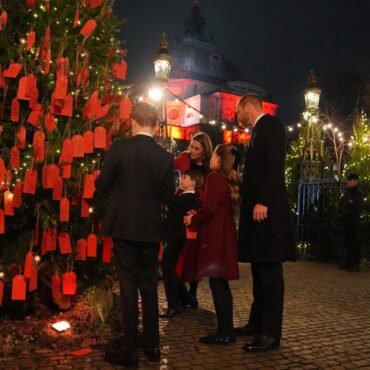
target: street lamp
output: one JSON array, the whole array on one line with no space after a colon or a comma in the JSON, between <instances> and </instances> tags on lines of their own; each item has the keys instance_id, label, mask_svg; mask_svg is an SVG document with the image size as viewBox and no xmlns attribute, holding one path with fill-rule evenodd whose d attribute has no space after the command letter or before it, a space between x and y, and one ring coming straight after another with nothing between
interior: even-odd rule
<instances>
[{"instance_id":1,"label":"street lamp","mask_svg":"<svg viewBox=\"0 0 370 370\"><path fill-rule=\"evenodd\" d=\"M173 59L168 50L168 45L165 33L162 33L162 36L159 49L153 58L154 67L156 78L159 81L167 83L169 79L170 74L172 65L172 59Z\"/></svg>"},{"instance_id":2,"label":"street lamp","mask_svg":"<svg viewBox=\"0 0 370 370\"><path fill-rule=\"evenodd\" d=\"M316 77L313 70L311 70L310 73L308 81L310 86L306 88L304 92L305 97L306 109L310 112L317 112L319 109L319 103L320 99L321 89L317 87L316 82L317 82Z\"/></svg>"}]
</instances>

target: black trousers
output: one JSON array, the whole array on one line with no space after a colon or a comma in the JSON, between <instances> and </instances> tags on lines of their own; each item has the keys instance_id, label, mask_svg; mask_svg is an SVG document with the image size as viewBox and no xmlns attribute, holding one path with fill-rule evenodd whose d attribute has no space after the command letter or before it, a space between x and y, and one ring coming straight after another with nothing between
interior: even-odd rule
<instances>
[{"instance_id":1,"label":"black trousers","mask_svg":"<svg viewBox=\"0 0 370 370\"><path fill-rule=\"evenodd\" d=\"M225 279L209 278L209 284L211 289L217 320L218 330L218 334L225 336L229 336L233 335L233 300L228 280Z\"/></svg>"},{"instance_id":2,"label":"black trousers","mask_svg":"<svg viewBox=\"0 0 370 370\"><path fill-rule=\"evenodd\" d=\"M165 293L169 309L174 309L180 307L180 300L184 298L187 293L186 288L184 283L180 280L175 271L180 252L185 242L185 239L180 239L176 240L170 240L166 242L166 244L163 255L162 264L163 281L164 283Z\"/></svg>"},{"instance_id":3,"label":"black trousers","mask_svg":"<svg viewBox=\"0 0 370 370\"><path fill-rule=\"evenodd\" d=\"M256 333L280 339L282 332L283 307L284 303L284 282L282 264L280 263L252 263L251 266L253 278L253 301L250 314L249 323Z\"/></svg>"},{"instance_id":4,"label":"black trousers","mask_svg":"<svg viewBox=\"0 0 370 370\"><path fill-rule=\"evenodd\" d=\"M358 236L358 227L356 226L345 225L343 228L343 235L345 251L345 264L349 267L357 267L360 265L361 257L361 249Z\"/></svg>"},{"instance_id":5,"label":"black trousers","mask_svg":"<svg viewBox=\"0 0 370 370\"><path fill-rule=\"evenodd\" d=\"M136 242L118 239L114 239L114 253L116 258L120 284L120 306L122 330L124 335L123 340L123 350L128 353L136 353L138 348L138 291L140 292L142 307L142 317L144 344L145 348L159 347L158 297L157 289L158 281L158 263L159 243L154 243Z\"/></svg>"}]
</instances>

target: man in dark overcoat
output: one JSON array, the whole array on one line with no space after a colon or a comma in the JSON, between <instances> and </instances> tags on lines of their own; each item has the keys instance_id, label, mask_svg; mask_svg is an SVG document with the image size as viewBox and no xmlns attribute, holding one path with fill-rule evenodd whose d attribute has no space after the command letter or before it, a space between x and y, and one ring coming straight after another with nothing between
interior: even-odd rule
<instances>
[{"instance_id":1,"label":"man in dark overcoat","mask_svg":"<svg viewBox=\"0 0 370 370\"><path fill-rule=\"evenodd\" d=\"M238 243L239 247L239 262L250 262L253 279L253 301L248 322L245 326L236 329L236 334L240 336L256 336L253 341L245 345L244 349L248 352L254 352L265 351L279 347L282 330L282 323L284 296L284 282L282 266L282 262L296 260L296 250L293 221L289 205L285 181L286 130L279 118L263 113L262 102L256 95L246 94L238 103L237 110L239 119L242 124L253 128L250 142L246 156L241 193L241 202Z\"/></svg>"},{"instance_id":2,"label":"man in dark overcoat","mask_svg":"<svg viewBox=\"0 0 370 370\"><path fill-rule=\"evenodd\" d=\"M112 236L114 243L114 251L120 283L121 305L121 319L123 338L118 349L108 350L104 359L110 363L134 368L138 366L138 290L141 296L144 352L150 361L160 362L157 283L159 243L162 238L161 229L161 203L169 200L174 194L174 179L173 156L157 144L153 138L158 122L158 113L156 107L144 102L134 106L131 114L132 138L118 140L113 142L105 158L101 173L95 181L95 185L98 191L111 191L103 220L103 235Z\"/></svg>"}]
</instances>

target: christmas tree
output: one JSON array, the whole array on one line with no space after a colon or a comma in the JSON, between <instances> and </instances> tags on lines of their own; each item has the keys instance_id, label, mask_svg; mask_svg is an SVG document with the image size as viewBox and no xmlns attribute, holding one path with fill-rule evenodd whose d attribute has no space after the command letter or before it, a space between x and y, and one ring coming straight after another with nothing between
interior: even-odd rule
<instances>
[{"instance_id":1,"label":"christmas tree","mask_svg":"<svg viewBox=\"0 0 370 370\"><path fill-rule=\"evenodd\" d=\"M75 294L77 283L81 288L103 273L102 263L110 262L112 241L99 235L100 215L104 202L95 195L94 181L99 172L102 159L114 135L121 132L122 123L129 121L130 101L123 97L120 85L126 74L125 53L115 35L119 21L112 14L113 0L81 0L70 2L59 0L11 0L0 11L0 209L0 302L23 301L36 292L38 282L47 288L44 294L52 296L55 302L68 301Z\"/></svg>"}]
</instances>

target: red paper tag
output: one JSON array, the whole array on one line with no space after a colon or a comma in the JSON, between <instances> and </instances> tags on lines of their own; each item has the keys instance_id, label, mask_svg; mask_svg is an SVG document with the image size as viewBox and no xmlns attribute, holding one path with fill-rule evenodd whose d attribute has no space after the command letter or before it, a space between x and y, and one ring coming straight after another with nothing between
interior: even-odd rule
<instances>
[{"instance_id":1,"label":"red paper tag","mask_svg":"<svg viewBox=\"0 0 370 370\"><path fill-rule=\"evenodd\" d=\"M17 143L17 147L20 149L25 149L26 145L26 129L24 126L20 126L16 135Z\"/></svg>"},{"instance_id":2,"label":"red paper tag","mask_svg":"<svg viewBox=\"0 0 370 370\"><path fill-rule=\"evenodd\" d=\"M84 0L84 6L88 8L93 9L98 7L101 6L103 1L101 0Z\"/></svg>"},{"instance_id":3,"label":"red paper tag","mask_svg":"<svg viewBox=\"0 0 370 370\"><path fill-rule=\"evenodd\" d=\"M0 156L0 183L5 181L5 176L7 171L4 163L4 161Z\"/></svg>"},{"instance_id":4,"label":"red paper tag","mask_svg":"<svg viewBox=\"0 0 370 370\"><path fill-rule=\"evenodd\" d=\"M88 175L86 175L84 184L83 197L83 198L88 199L90 199L94 197L94 193L96 189L94 183L95 179L94 175L90 174Z\"/></svg>"},{"instance_id":5,"label":"red paper tag","mask_svg":"<svg viewBox=\"0 0 370 370\"><path fill-rule=\"evenodd\" d=\"M58 57L56 61L57 69L56 74L57 80L64 77L68 77L69 73L69 61L67 57Z\"/></svg>"},{"instance_id":6,"label":"red paper tag","mask_svg":"<svg viewBox=\"0 0 370 370\"><path fill-rule=\"evenodd\" d=\"M27 87L27 77L22 77L21 79L20 77L17 94L17 98L23 100L30 100L30 96L28 94L28 96L26 95Z\"/></svg>"},{"instance_id":7,"label":"red paper tag","mask_svg":"<svg viewBox=\"0 0 370 370\"><path fill-rule=\"evenodd\" d=\"M21 70L22 70L22 65L19 63L12 63L8 68L3 71L3 76L7 78L16 78Z\"/></svg>"},{"instance_id":8,"label":"red paper tag","mask_svg":"<svg viewBox=\"0 0 370 370\"><path fill-rule=\"evenodd\" d=\"M50 72L51 58L52 57L51 52L48 52L45 59L44 71L44 75L46 75Z\"/></svg>"},{"instance_id":9,"label":"red paper tag","mask_svg":"<svg viewBox=\"0 0 370 370\"><path fill-rule=\"evenodd\" d=\"M19 274L14 277L12 281L12 300L25 300L26 298L26 281L24 276Z\"/></svg>"},{"instance_id":10,"label":"red paper tag","mask_svg":"<svg viewBox=\"0 0 370 370\"><path fill-rule=\"evenodd\" d=\"M127 65L126 61L123 60L119 63L114 63L113 66L113 77L123 80L125 80L126 79Z\"/></svg>"},{"instance_id":11,"label":"red paper tag","mask_svg":"<svg viewBox=\"0 0 370 370\"><path fill-rule=\"evenodd\" d=\"M74 150L73 155L73 157L79 158L83 158L85 153L84 150L84 139L82 135L74 135L72 138L73 146Z\"/></svg>"},{"instance_id":12,"label":"red paper tag","mask_svg":"<svg viewBox=\"0 0 370 370\"><path fill-rule=\"evenodd\" d=\"M113 241L111 237L103 237L103 250L102 261L106 263L110 263L111 259L113 245Z\"/></svg>"},{"instance_id":13,"label":"red paper tag","mask_svg":"<svg viewBox=\"0 0 370 370\"><path fill-rule=\"evenodd\" d=\"M128 120L130 119L131 111L131 100L127 98L126 99L122 99L120 102L120 119L124 121Z\"/></svg>"},{"instance_id":14,"label":"red paper tag","mask_svg":"<svg viewBox=\"0 0 370 370\"><path fill-rule=\"evenodd\" d=\"M19 168L20 164L20 152L17 146L15 146L11 148L10 153L10 159L11 169L15 170L15 169Z\"/></svg>"},{"instance_id":15,"label":"red paper tag","mask_svg":"<svg viewBox=\"0 0 370 370\"><path fill-rule=\"evenodd\" d=\"M4 234L5 232L5 218L3 209L0 209L0 234Z\"/></svg>"},{"instance_id":16,"label":"red paper tag","mask_svg":"<svg viewBox=\"0 0 370 370\"><path fill-rule=\"evenodd\" d=\"M63 222L69 222L70 204L69 199L67 198L62 198L60 202L60 221Z\"/></svg>"},{"instance_id":17,"label":"red paper tag","mask_svg":"<svg viewBox=\"0 0 370 370\"><path fill-rule=\"evenodd\" d=\"M72 249L69 234L66 232L61 232L62 233L59 233L58 238L60 250L61 255L62 254L70 254L72 253Z\"/></svg>"},{"instance_id":18,"label":"red paper tag","mask_svg":"<svg viewBox=\"0 0 370 370\"><path fill-rule=\"evenodd\" d=\"M53 189L55 185L56 179L59 178L59 168L58 166L54 164L49 164L51 165L48 165L47 171L46 188L49 189Z\"/></svg>"},{"instance_id":19,"label":"red paper tag","mask_svg":"<svg viewBox=\"0 0 370 370\"><path fill-rule=\"evenodd\" d=\"M94 147L104 149L106 146L106 129L102 126L97 126L94 130Z\"/></svg>"},{"instance_id":20,"label":"red paper tag","mask_svg":"<svg viewBox=\"0 0 370 370\"><path fill-rule=\"evenodd\" d=\"M79 9L77 8L76 10L73 24L73 28L75 28L79 25L78 24L80 13Z\"/></svg>"},{"instance_id":21,"label":"red paper tag","mask_svg":"<svg viewBox=\"0 0 370 370\"><path fill-rule=\"evenodd\" d=\"M65 164L61 166L62 177L63 179L67 179L71 178L72 166L71 164Z\"/></svg>"},{"instance_id":22,"label":"red paper tag","mask_svg":"<svg viewBox=\"0 0 370 370\"><path fill-rule=\"evenodd\" d=\"M94 234L89 234L87 241L87 256L90 257L96 257L97 255L97 236Z\"/></svg>"},{"instance_id":23,"label":"red paper tag","mask_svg":"<svg viewBox=\"0 0 370 370\"><path fill-rule=\"evenodd\" d=\"M57 79L56 84L55 95L55 99L65 99L67 95L68 83L68 78L66 77L62 77Z\"/></svg>"},{"instance_id":24,"label":"red paper tag","mask_svg":"<svg viewBox=\"0 0 370 370\"><path fill-rule=\"evenodd\" d=\"M18 182L14 185L13 194L13 207L15 208L19 208L21 204L23 188L22 184L19 182Z\"/></svg>"},{"instance_id":25,"label":"red paper tag","mask_svg":"<svg viewBox=\"0 0 370 370\"><path fill-rule=\"evenodd\" d=\"M76 247L76 260L86 261L87 246L87 243L86 239L81 238L77 240Z\"/></svg>"},{"instance_id":26,"label":"red paper tag","mask_svg":"<svg viewBox=\"0 0 370 370\"><path fill-rule=\"evenodd\" d=\"M12 216L14 215L13 200L13 193L9 190L4 193L4 214L8 216Z\"/></svg>"},{"instance_id":27,"label":"red paper tag","mask_svg":"<svg viewBox=\"0 0 370 370\"><path fill-rule=\"evenodd\" d=\"M52 100L50 110L50 112L59 115L70 117L72 117L73 113L73 99L71 95L67 95L65 99L62 101L62 105L60 105L61 100L59 100L55 97L55 93L53 93L52 96Z\"/></svg>"},{"instance_id":28,"label":"red paper tag","mask_svg":"<svg viewBox=\"0 0 370 370\"><path fill-rule=\"evenodd\" d=\"M45 134L41 131L36 131L33 138L33 143L35 150L36 155L36 159L39 163L40 162L44 161L45 155Z\"/></svg>"},{"instance_id":29,"label":"red paper tag","mask_svg":"<svg viewBox=\"0 0 370 370\"><path fill-rule=\"evenodd\" d=\"M57 176L57 178L55 180L53 191L52 199L55 200L59 201L62 199L63 183L63 178L59 176Z\"/></svg>"},{"instance_id":30,"label":"red paper tag","mask_svg":"<svg viewBox=\"0 0 370 370\"><path fill-rule=\"evenodd\" d=\"M36 266L32 266L31 275L29 285L29 292L31 292L37 289L37 285L38 271Z\"/></svg>"},{"instance_id":31,"label":"red paper tag","mask_svg":"<svg viewBox=\"0 0 370 370\"><path fill-rule=\"evenodd\" d=\"M72 140L69 138L68 138L63 141L63 144L61 156L61 161L69 164L73 162L74 145Z\"/></svg>"},{"instance_id":32,"label":"red paper tag","mask_svg":"<svg viewBox=\"0 0 370 370\"><path fill-rule=\"evenodd\" d=\"M33 8L35 5L35 0L26 0L26 6L30 8Z\"/></svg>"},{"instance_id":33,"label":"red paper tag","mask_svg":"<svg viewBox=\"0 0 370 370\"><path fill-rule=\"evenodd\" d=\"M97 25L96 21L93 19L89 19L81 29L80 32L80 34L86 38L88 38L92 33L95 29Z\"/></svg>"},{"instance_id":34,"label":"red paper tag","mask_svg":"<svg viewBox=\"0 0 370 370\"><path fill-rule=\"evenodd\" d=\"M25 176L24 181L23 193L28 194L33 194L33 196L36 192L37 172L35 169L28 169L26 172Z\"/></svg>"},{"instance_id":35,"label":"red paper tag","mask_svg":"<svg viewBox=\"0 0 370 370\"><path fill-rule=\"evenodd\" d=\"M25 277L30 279L31 278L32 270L33 265L34 257L32 252L28 252L25 259L24 271L24 275Z\"/></svg>"},{"instance_id":36,"label":"red paper tag","mask_svg":"<svg viewBox=\"0 0 370 370\"><path fill-rule=\"evenodd\" d=\"M26 51L27 51L31 50L34 46L36 39L36 35L35 31L30 31L32 32L29 32L27 37L26 44Z\"/></svg>"},{"instance_id":37,"label":"red paper tag","mask_svg":"<svg viewBox=\"0 0 370 370\"><path fill-rule=\"evenodd\" d=\"M38 124L40 116L40 113L38 111L34 111L33 109L28 117L27 122L34 126L36 126Z\"/></svg>"},{"instance_id":38,"label":"red paper tag","mask_svg":"<svg viewBox=\"0 0 370 370\"><path fill-rule=\"evenodd\" d=\"M89 130L90 131L86 131L83 136L84 138L84 151L86 154L90 154L93 153L94 149L94 134L93 132Z\"/></svg>"},{"instance_id":39,"label":"red paper tag","mask_svg":"<svg viewBox=\"0 0 370 370\"><path fill-rule=\"evenodd\" d=\"M82 218L86 218L90 217L90 213L89 210L90 206L89 203L82 198L81 199L81 211L80 215Z\"/></svg>"},{"instance_id":40,"label":"red paper tag","mask_svg":"<svg viewBox=\"0 0 370 370\"><path fill-rule=\"evenodd\" d=\"M50 113L48 113L47 115L46 113L44 120L44 124L49 133L50 132L56 129L56 123L54 115Z\"/></svg>"},{"instance_id":41,"label":"red paper tag","mask_svg":"<svg viewBox=\"0 0 370 370\"><path fill-rule=\"evenodd\" d=\"M3 298L4 284L1 280L0 282L0 307L2 304Z\"/></svg>"},{"instance_id":42,"label":"red paper tag","mask_svg":"<svg viewBox=\"0 0 370 370\"><path fill-rule=\"evenodd\" d=\"M17 98L16 97L12 99L11 106L11 115L10 117L13 122L19 122L20 104Z\"/></svg>"},{"instance_id":43,"label":"red paper tag","mask_svg":"<svg viewBox=\"0 0 370 370\"><path fill-rule=\"evenodd\" d=\"M5 28L7 21L7 12L4 10L3 10L0 16L0 31L1 31Z\"/></svg>"},{"instance_id":44,"label":"red paper tag","mask_svg":"<svg viewBox=\"0 0 370 370\"><path fill-rule=\"evenodd\" d=\"M63 294L68 295L74 295L76 292L77 283L76 282L76 274L73 272L67 272L63 274Z\"/></svg>"},{"instance_id":45,"label":"red paper tag","mask_svg":"<svg viewBox=\"0 0 370 370\"><path fill-rule=\"evenodd\" d=\"M59 274L58 275L57 273L52 276L52 283L51 281L52 287L52 296L54 299L54 300L60 297L61 293L61 280Z\"/></svg>"}]
</instances>

